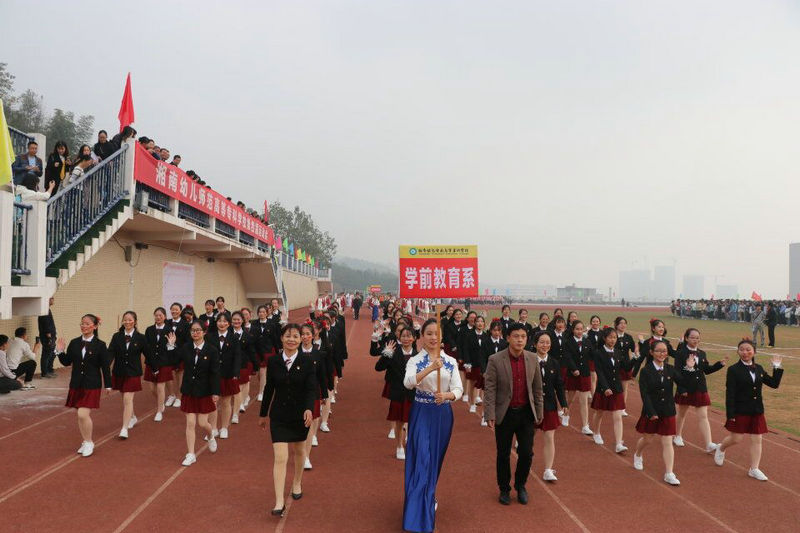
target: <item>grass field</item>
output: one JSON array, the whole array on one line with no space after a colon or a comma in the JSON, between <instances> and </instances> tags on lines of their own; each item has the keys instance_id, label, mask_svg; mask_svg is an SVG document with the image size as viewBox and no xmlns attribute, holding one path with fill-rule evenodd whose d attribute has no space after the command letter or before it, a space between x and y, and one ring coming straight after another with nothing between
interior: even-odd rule
<instances>
[{"instance_id":1,"label":"grass field","mask_svg":"<svg viewBox=\"0 0 800 533\"><path fill-rule=\"evenodd\" d=\"M603 325L612 325L615 316L623 316L629 321L628 331L636 340L637 332L649 336L649 319L655 317L664 321L673 346L677 346L677 338L682 336L687 327L696 327L701 333L701 348L706 352L711 363L729 355L729 365L738 361L735 346L744 335L750 336L749 324L709 320L684 319L672 316L667 308L646 308L579 307L572 309L564 304L565 314L573 309L587 325L591 315L598 314ZM776 330L776 348L758 348L756 359L767 371L771 372L770 354L777 353L783 355L784 375L779 389L774 390L764 386L764 397L767 421L770 427L800 436L800 334L800 327L779 326ZM725 380L726 368L706 377L713 407L724 413L725 407ZM529 311L529 322L536 325L540 311L545 311L552 316L553 306L532 306L525 306ZM486 309L487 317L500 316L499 308ZM512 316L516 317L518 305L513 307ZM721 428L712 428L716 434Z\"/></svg>"}]
</instances>

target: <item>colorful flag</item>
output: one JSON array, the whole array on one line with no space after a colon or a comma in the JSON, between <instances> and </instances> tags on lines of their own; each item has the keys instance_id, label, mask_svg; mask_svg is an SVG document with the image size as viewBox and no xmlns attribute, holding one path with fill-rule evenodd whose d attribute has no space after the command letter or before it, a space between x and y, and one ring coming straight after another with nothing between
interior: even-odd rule
<instances>
[{"instance_id":1,"label":"colorful flag","mask_svg":"<svg viewBox=\"0 0 800 533\"><path fill-rule=\"evenodd\" d=\"M264 203L264 211L263 216L266 224L270 223L269 222L269 209L267 200L265 200Z\"/></svg>"},{"instance_id":2,"label":"colorful flag","mask_svg":"<svg viewBox=\"0 0 800 533\"><path fill-rule=\"evenodd\" d=\"M288 237L287 239L286 236L283 240L283 248L287 250L289 249Z\"/></svg>"},{"instance_id":3,"label":"colorful flag","mask_svg":"<svg viewBox=\"0 0 800 533\"><path fill-rule=\"evenodd\" d=\"M762 301L762 297L757 292L753 291L751 295L751 299L757 301Z\"/></svg>"},{"instance_id":4,"label":"colorful flag","mask_svg":"<svg viewBox=\"0 0 800 533\"><path fill-rule=\"evenodd\" d=\"M290 243L288 246L288 247L285 245L288 249L291 256L294 256L295 252L295 250L294 243ZM284 240L284 245L286 242L286 240Z\"/></svg>"},{"instance_id":5,"label":"colorful flag","mask_svg":"<svg viewBox=\"0 0 800 533\"><path fill-rule=\"evenodd\" d=\"M127 126L135 122L134 111L131 88L131 80L130 73L128 73L125 87L120 109L118 114L118 118L120 122L120 132Z\"/></svg>"},{"instance_id":6,"label":"colorful flag","mask_svg":"<svg viewBox=\"0 0 800 533\"><path fill-rule=\"evenodd\" d=\"M4 112L3 102L0 99L0 185L11 182L12 178L12 172L11 167L15 157L13 147Z\"/></svg>"},{"instance_id":7,"label":"colorful flag","mask_svg":"<svg viewBox=\"0 0 800 533\"><path fill-rule=\"evenodd\" d=\"M274 243L275 249L280 252L283 248L283 244L281 239L276 233L274 236Z\"/></svg>"}]
</instances>

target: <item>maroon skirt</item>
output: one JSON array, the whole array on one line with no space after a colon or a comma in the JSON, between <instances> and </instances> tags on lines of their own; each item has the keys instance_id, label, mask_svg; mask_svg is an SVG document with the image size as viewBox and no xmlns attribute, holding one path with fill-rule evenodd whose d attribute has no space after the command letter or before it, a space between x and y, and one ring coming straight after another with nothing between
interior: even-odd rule
<instances>
[{"instance_id":1,"label":"maroon skirt","mask_svg":"<svg viewBox=\"0 0 800 533\"><path fill-rule=\"evenodd\" d=\"M458 364L458 368L460 372L465 372L465 378L466 376L466 370L464 366L464 361L462 360L457 360Z\"/></svg>"},{"instance_id":2,"label":"maroon skirt","mask_svg":"<svg viewBox=\"0 0 800 533\"><path fill-rule=\"evenodd\" d=\"M676 417L672 416L651 420L642 414L637 422L635 428L637 432L647 434L658 434L664 436L671 436L676 435Z\"/></svg>"},{"instance_id":3,"label":"maroon skirt","mask_svg":"<svg viewBox=\"0 0 800 533\"><path fill-rule=\"evenodd\" d=\"M708 406L711 404L710 397L708 392L697 392L693 393L688 393L687 396L676 394L674 400L677 405L686 405L696 407Z\"/></svg>"},{"instance_id":4,"label":"maroon skirt","mask_svg":"<svg viewBox=\"0 0 800 533\"><path fill-rule=\"evenodd\" d=\"M633 379L633 370L626 371L621 369L618 374L621 381L628 381Z\"/></svg>"},{"instance_id":5,"label":"maroon skirt","mask_svg":"<svg viewBox=\"0 0 800 533\"><path fill-rule=\"evenodd\" d=\"M767 424L764 414L748 415L740 415L736 414L735 421L727 420L724 428L733 433L748 434L763 434L768 432Z\"/></svg>"},{"instance_id":6,"label":"maroon skirt","mask_svg":"<svg viewBox=\"0 0 800 533\"><path fill-rule=\"evenodd\" d=\"M389 409L386 420L391 421L395 421L408 422L412 403L407 399L401 402L399 401L390 401Z\"/></svg>"},{"instance_id":7,"label":"maroon skirt","mask_svg":"<svg viewBox=\"0 0 800 533\"><path fill-rule=\"evenodd\" d=\"M484 389L485 383L484 377L482 373L478 371L476 379L475 377L474 387L477 389Z\"/></svg>"},{"instance_id":8,"label":"maroon skirt","mask_svg":"<svg viewBox=\"0 0 800 533\"><path fill-rule=\"evenodd\" d=\"M390 389L391 389L389 381L385 381L381 397L388 399L390 399Z\"/></svg>"},{"instance_id":9,"label":"maroon skirt","mask_svg":"<svg viewBox=\"0 0 800 533\"><path fill-rule=\"evenodd\" d=\"M240 369L240 374L238 380L239 384L249 383L250 379L250 376L252 372L253 366L252 362L248 362L244 367Z\"/></svg>"},{"instance_id":10,"label":"maroon skirt","mask_svg":"<svg viewBox=\"0 0 800 533\"><path fill-rule=\"evenodd\" d=\"M65 406L73 408L86 408L95 409L99 408L101 389L70 388L68 394Z\"/></svg>"},{"instance_id":11,"label":"maroon skirt","mask_svg":"<svg viewBox=\"0 0 800 533\"><path fill-rule=\"evenodd\" d=\"M560 419L558 415L557 411L544 410L543 415L543 419L537 426L537 428L543 431L549 431L557 429L560 425Z\"/></svg>"},{"instance_id":12,"label":"maroon skirt","mask_svg":"<svg viewBox=\"0 0 800 533\"><path fill-rule=\"evenodd\" d=\"M588 364L590 372L594 372L596 371L595 364L594 360L589 359Z\"/></svg>"},{"instance_id":13,"label":"maroon skirt","mask_svg":"<svg viewBox=\"0 0 800 533\"><path fill-rule=\"evenodd\" d=\"M591 408L597 410L610 411L625 410L625 405L624 397L623 393L613 393L607 398L599 389L596 390L591 403Z\"/></svg>"},{"instance_id":14,"label":"maroon skirt","mask_svg":"<svg viewBox=\"0 0 800 533\"><path fill-rule=\"evenodd\" d=\"M127 377L123 376L112 376L112 389L123 393L132 392L137 392L142 390L141 380L140 376Z\"/></svg>"},{"instance_id":15,"label":"maroon skirt","mask_svg":"<svg viewBox=\"0 0 800 533\"><path fill-rule=\"evenodd\" d=\"M188 413L205 414L210 413L216 410L216 406L213 401L212 396L208 396L198 397L182 394L180 410L183 412Z\"/></svg>"},{"instance_id":16,"label":"maroon skirt","mask_svg":"<svg viewBox=\"0 0 800 533\"><path fill-rule=\"evenodd\" d=\"M312 412L312 418L315 419L320 418L321 414L321 401L319 400L315 400L314 406Z\"/></svg>"},{"instance_id":17,"label":"maroon skirt","mask_svg":"<svg viewBox=\"0 0 800 533\"><path fill-rule=\"evenodd\" d=\"M177 372L183 372L185 369L185 364L183 360L181 360L178 365L178 366L174 368L174 371Z\"/></svg>"},{"instance_id":18,"label":"maroon skirt","mask_svg":"<svg viewBox=\"0 0 800 533\"><path fill-rule=\"evenodd\" d=\"M148 382L157 383L163 383L168 382L173 380L173 368L170 366L164 366L159 369L158 374L154 374L150 366L146 365L144 375L144 380Z\"/></svg>"},{"instance_id":19,"label":"maroon skirt","mask_svg":"<svg viewBox=\"0 0 800 533\"><path fill-rule=\"evenodd\" d=\"M220 383L220 396L229 396L234 395L239 393L240 391L239 383L237 378L221 378Z\"/></svg>"},{"instance_id":20,"label":"maroon skirt","mask_svg":"<svg viewBox=\"0 0 800 533\"><path fill-rule=\"evenodd\" d=\"M567 375L564 381L565 383L565 389L572 391L589 392L591 389L591 377L589 376L584 377L580 376Z\"/></svg>"}]
</instances>

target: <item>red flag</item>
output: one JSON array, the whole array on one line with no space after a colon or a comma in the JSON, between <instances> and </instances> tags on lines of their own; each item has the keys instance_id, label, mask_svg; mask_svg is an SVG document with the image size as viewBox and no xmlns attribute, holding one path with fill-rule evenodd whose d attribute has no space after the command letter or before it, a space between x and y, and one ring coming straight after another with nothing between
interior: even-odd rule
<instances>
[{"instance_id":1,"label":"red flag","mask_svg":"<svg viewBox=\"0 0 800 533\"><path fill-rule=\"evenodd\" d=\"M124 127L130 125L135 121L134 114L134 110L131 89L131 82L130 73L128 73L124 92L118 116L120 123L120 133Z\"/></svg>"},{"instance_id":2,"label":"red flag","mask_svg":"<svg viewBox=\"0 0 800 533\"><path fill-rule=\"evenodd\" d=\"M751 295L751 299L755 301L762 301L762 298L757 292L753 291Z\"/></svg>"},{"instance_id":3,"label":"red flag","mask_svg":"<svg viewBox=\"0 0 800 533\"><path fill-rule=\"evenodd\" d=\"M269 222L269 212L268 203L266 199L264 202L264 219L266 224L270 223Z\"/></svg>"}]
</instances>

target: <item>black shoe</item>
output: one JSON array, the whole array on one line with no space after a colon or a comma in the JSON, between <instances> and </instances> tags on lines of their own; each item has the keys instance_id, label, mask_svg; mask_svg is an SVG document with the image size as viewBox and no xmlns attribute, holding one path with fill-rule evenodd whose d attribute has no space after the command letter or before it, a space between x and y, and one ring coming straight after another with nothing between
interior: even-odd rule
<instances>
[{"instance_id":1,"label":"black shoe","mask_svg":"<svg viewBox=\"0 0 800 533\"><path fill-rule=\"evenodd\" d=\"M504 505L510 505L511 503L510 491L502 491L501 489L499 497L499 502Z\"/></svg>"},{"instance_id":2,"label":"black shoe","mask_svg":"<svg viewBox=\"0 0 800 533\"><path fill-rule=\"evenodd\" d=\"M301 492L299 493L291 493L291 495L292 499L297 500L301 499L303 495L303 493Z\"/></svg>"},{"instance_id":3,"label":"black shoe","mask_svg":"<svg viewBox=\"0 0 800 533\"><path fill-rule=\"evenodd\" d=\"M278 517L282 517L285 511L285 504L284 507L280 509L275 509L271 510L271 515L274 516Z\"/></svg>"},{"instance_id":4,"label":"black shoe","mask_svg":"<svg viewBox=\"0 0 800 533\"><path fill-rule=\"evenodd\" d=\"M529 499L528 494L525 488L523 487L518 487L517 490L518 499L519 503L525 505L528 503Z\"/></svg>"}]
</instances>

